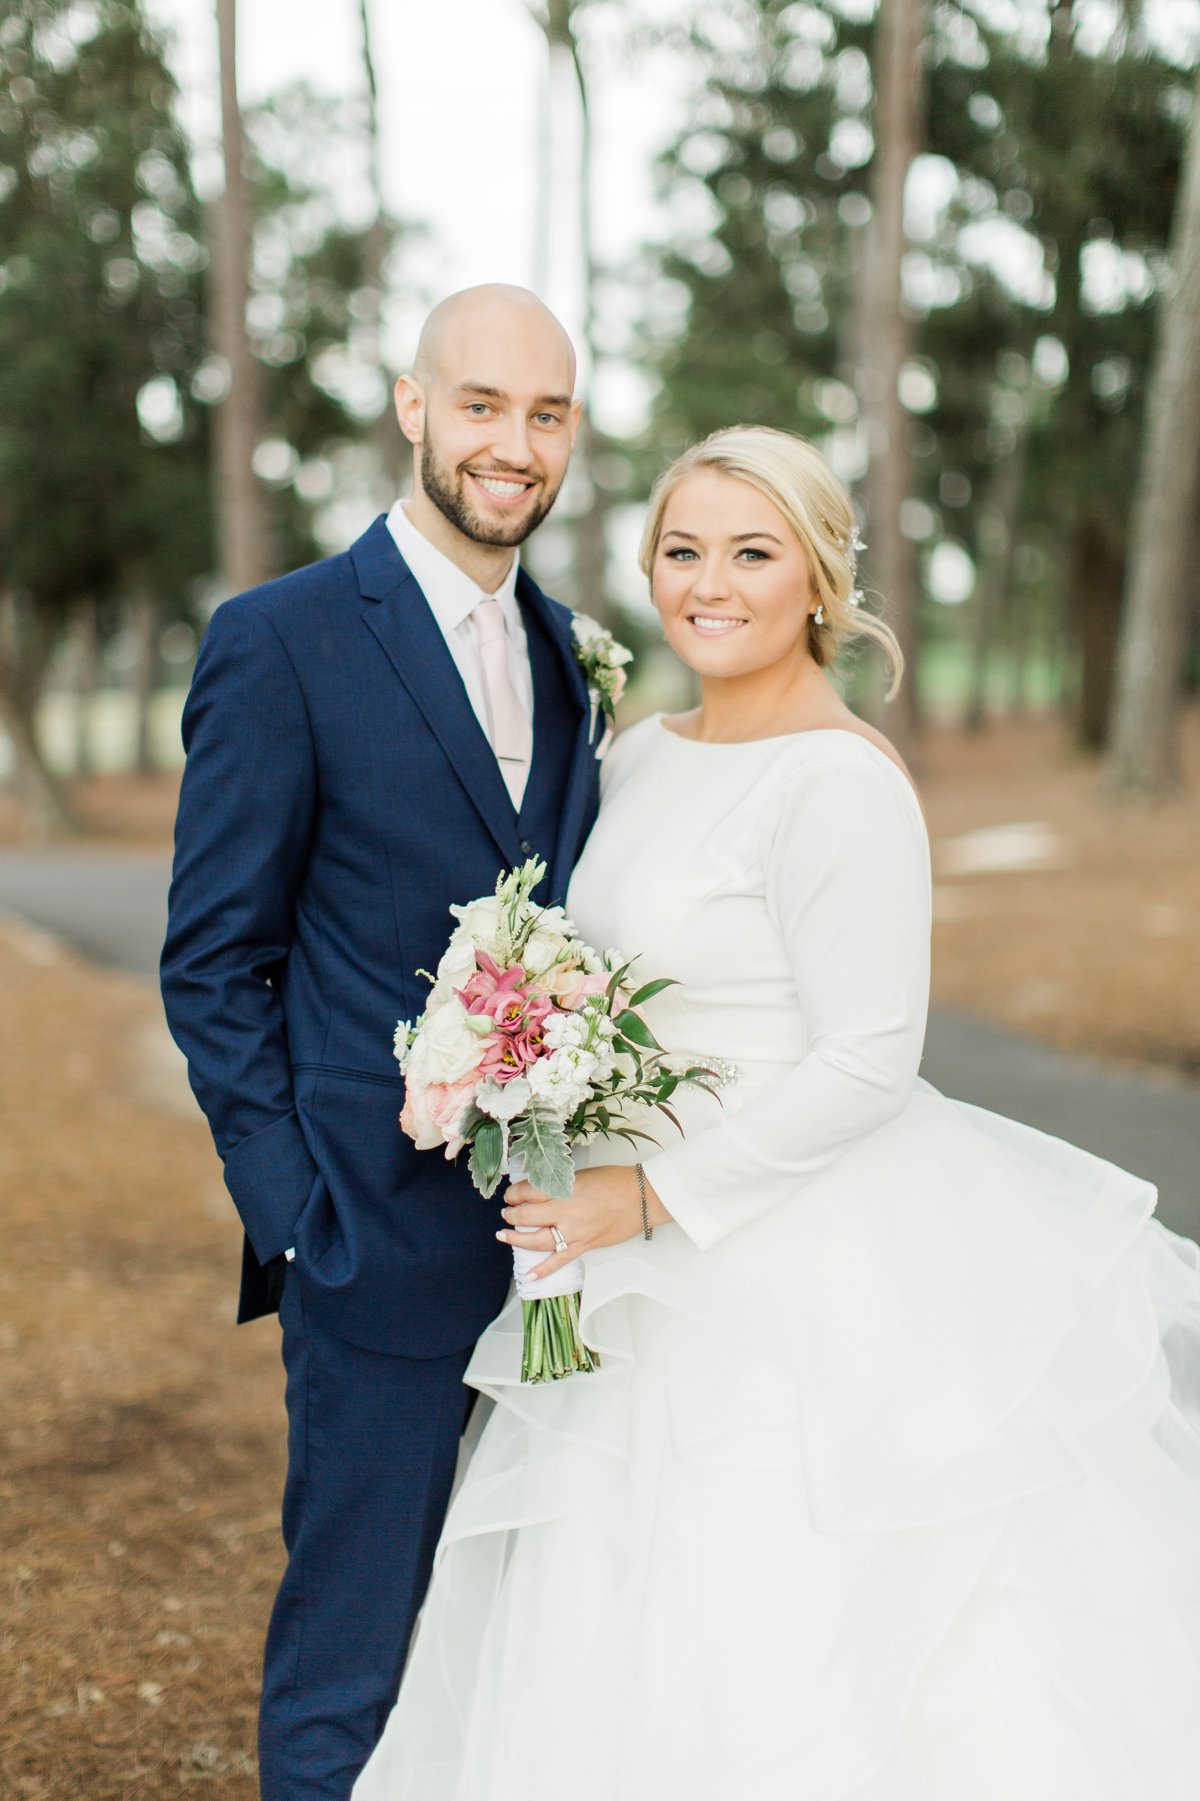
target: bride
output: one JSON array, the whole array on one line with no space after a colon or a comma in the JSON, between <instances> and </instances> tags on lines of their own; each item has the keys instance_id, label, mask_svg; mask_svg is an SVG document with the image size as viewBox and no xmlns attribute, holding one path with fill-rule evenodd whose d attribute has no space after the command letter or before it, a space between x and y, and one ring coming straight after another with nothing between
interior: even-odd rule
<instances>
[{"instance_id":1,"label":"bride","mask_svg":"<svg viewBox=\"0 0 1200 1801\"><path fill-rule=\"evenodd\" d=\"M619 1142L602 1142L565 1203L520 1184L508 1191L503 1237L531 1224L555 1269L553 1226L587 1259L582 1328L603 1359L600 1373L531 1388L519 1385L520 1316L513 1302L479 1343L466 1380L496 1402L448 1518L417 1642L385 1735L354 1790L354 1801L1194 1801L1200 1759L1200 1257L1155 1221L1152 1185L1063 1142L945 1097L919 1077L928 988L930 879L922 809L900 757L843 705L826 672L845 642L869 632L901 663L890 632L853 606L854 522L846 493L810 444L764 428L719 432L668 469L652 498L643 557L667 640L702 683L698 710L644 721L617 740L604 769L604 805L567 897L580 932L681 980L646 1009L662 1044L738 1066L721 1105L693 1093L683 1136L631 1168Z\"/></svg>"}]
</instances>

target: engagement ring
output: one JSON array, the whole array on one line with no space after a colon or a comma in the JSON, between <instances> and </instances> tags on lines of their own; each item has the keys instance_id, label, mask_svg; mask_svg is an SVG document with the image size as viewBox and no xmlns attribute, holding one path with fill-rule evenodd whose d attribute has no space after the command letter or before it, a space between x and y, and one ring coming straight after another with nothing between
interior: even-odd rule
<instances>
[{"instance_id":1,"label":"engagement ring","mask_svg":"<svg viewBox=\"0 0 1200 1801\"><path fill-rule=\"evenodd\" d=\"M550 1228L554 1241L556 1251L560 1253L565 1252L568 1248L568 1243L564 1236L558 1227L555 1225Z\"/></svg>"}]
</instances>

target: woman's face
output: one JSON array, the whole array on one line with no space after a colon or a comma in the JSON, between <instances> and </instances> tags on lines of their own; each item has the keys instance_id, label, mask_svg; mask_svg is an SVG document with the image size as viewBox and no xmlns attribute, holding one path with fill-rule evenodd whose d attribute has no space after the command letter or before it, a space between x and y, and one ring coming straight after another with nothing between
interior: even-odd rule
<instances>
[{"instance_id":1,"label":"woman's face","mask_svg":"<svg viewBox=\"0 0 1200 1801\"><path fill-rule=\"evenodd\" d=\"M700 677L737 678L809 655L807 640L808 617L816 605L807 559L798 539L778 508L755 487L719 471L703 468L684 478L669 496L651 575L651 592L669 645Z\"/></svg>"}]
</instances>

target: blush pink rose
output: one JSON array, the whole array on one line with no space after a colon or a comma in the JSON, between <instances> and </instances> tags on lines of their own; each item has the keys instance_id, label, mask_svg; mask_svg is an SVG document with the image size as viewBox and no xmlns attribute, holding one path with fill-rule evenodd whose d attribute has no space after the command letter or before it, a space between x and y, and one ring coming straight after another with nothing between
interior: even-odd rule
<instances>
[{"instance_id":1,"label":"blush pink rose","mask_svg":"<svg viewBox=\"0 0 1200 1801\"><path fill-rule=\"evenodd\" d=\"M475 1073L460 1083L423 1085L411 1083L407 1086L400 1124L419 1150L431 1149L446 1144L448 1158L456 1156L463 1143L458 1128L476 1089L479 1075Z\"/></svg>"}]
</instances>

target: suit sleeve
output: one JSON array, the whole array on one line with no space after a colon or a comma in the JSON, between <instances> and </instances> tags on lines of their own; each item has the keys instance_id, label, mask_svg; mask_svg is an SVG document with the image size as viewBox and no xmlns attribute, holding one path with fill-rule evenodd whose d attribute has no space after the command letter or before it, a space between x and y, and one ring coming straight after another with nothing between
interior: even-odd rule
<instances>
[{"instance_id":1,"label":"suit sleeve","mask_svg":"<svg viewBox=\"0 0 1200 1801\"><path fill-rule=\"evenodd\" d=\"M836 754L803 770L773 808L765 851L766 908L787 952L806 1036L806 1053L796 1065L743 1106L645 1162L646 1175L683 1231L703 1250L793 1195L850 1148L904 1110L917 1077L926 1024L930 959L930 883L927 839L918 804L900 772Z\"/></svg>"},{"instance_id":2,"label":"suit sleeve","mask_svg":"<svg viewBox=\"0 0 1200 1801\"><path fill-rule=\"evenodd\" d=\"M184 714L183 731L187 759L181 790L167 934L161 964L162 994L172 1035L187 1058L190 1080L224 1163L226 1181L259 1262L266 1264L293 1244L293 1228L319 1176L295 1110L291 1067L278 979L288 954L294 907L305 869L316 804L316 771L311 731L302 692L286 649L269 619L243 597L220 606L206 632Z\"/></svg>"}]
</instances>

